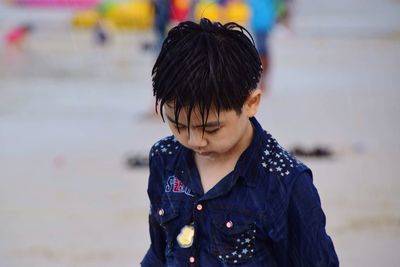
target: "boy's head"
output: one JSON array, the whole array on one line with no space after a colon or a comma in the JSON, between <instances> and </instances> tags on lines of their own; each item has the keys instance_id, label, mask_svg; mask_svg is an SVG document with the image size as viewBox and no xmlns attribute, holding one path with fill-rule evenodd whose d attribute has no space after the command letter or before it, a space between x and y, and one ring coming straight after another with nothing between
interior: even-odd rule
<instances>
[{"instance_id":1,"label":"boy's head","mask_svg":"<svg viewBox=\"0 0 400 267\"><path fill-rule=\"evenodd\" d=\"M254 42L247 30L236 23L230 23L223 25L219 23L213 23L204 17L199 24L190 21L181 23L169 31L152 71L153 85L153 92L156 98L157 109L163 116L162 109L165 103L173 103L178 116L182 108L187 108L190 114L194 107L199 109L202 117L206 122L210 109L221 111L234 110L240 114L243 105L249 95L257 86L262 68L259 56L255 47Z\"/></svg>"},{"instance_id":2,"label":"boy's head","mask_svg":"<svg viewBox=\"0 0 400 267\"><path fill-rule=\"evenodd\" d=\"M204 18L199 24L189 21L181 23L169 31L152 71L153 91L156 98L156 109L164 119L164 110L168 110L167 114L168 121L174 123L179 132L181 124L187 125L188 134L192 124L192 117L196 118L195 126L202 126L203 133L207 131L207 123L211 114L215 122L219 120L221 112L234 112L239 116L243 111L244 104L256 89L262 69L260 59L251 36L245 28L235 23L228 23L224 25L217 23L213 23Z\"/></svg>"}]
</instances>

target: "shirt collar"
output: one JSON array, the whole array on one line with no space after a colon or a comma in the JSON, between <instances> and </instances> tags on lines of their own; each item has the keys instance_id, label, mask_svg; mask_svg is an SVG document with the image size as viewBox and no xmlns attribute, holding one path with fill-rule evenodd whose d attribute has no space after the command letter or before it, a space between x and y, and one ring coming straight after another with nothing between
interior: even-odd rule
<instances>
[{"instance_id":1,"label":"shirt collar","mask_svg":"<svg viewBox=\"0 0 400 267\"><path fill-rule=\"evenodd\" d=\"M241 155L235 167L234 173L238 175L242 182L246 185L254 187L257 186L256 180L258 167L257 164L259 161L259 151L262 146L262 142L264 133L264 131L261 126L258 122L254 116L250 120L252 124L254 129L252 141L248 147Z\"/></svg>"},{"instance_id":2,"label":"shirt collar","mask_svg":"<svg viewBox=\"0 0 400 267\"><path fill-rule=\"evenodd\" d=\"M181 145L179 152L176 159L173 164L168 164L167 169L174 172L175 176L179 178L182 182L192 190L194 194L201 196L203 193L201 189L202 188L199 175L193 157L193 151Z\"/></svg>"}]
</instances>

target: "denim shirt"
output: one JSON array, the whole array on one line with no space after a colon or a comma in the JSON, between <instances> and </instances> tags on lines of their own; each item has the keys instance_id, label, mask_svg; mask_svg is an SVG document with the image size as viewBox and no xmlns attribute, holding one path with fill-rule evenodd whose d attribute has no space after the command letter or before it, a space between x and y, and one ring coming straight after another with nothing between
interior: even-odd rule
<instances>
[{"instance_id":1,"label":"denim shirt","mask_svg":"<svg viewBox=\"0 0 400 267\"><path fill-rule=\"evenodd\" d=\"M165 138L154 144L150 152L150 173L148 191L151 205L149 218L151 245L140 265L144 267L158 267L165 266L172 267L195 266L213 267L226 266L257 267L290 266L340 266L332 241L325 231L325 216L322 209L318 193L312 182L312 173L306 166L284 150L270 134L263 130L255 118L250 118L255 130L251 144L241 155L233 171L227 175L204 195L200 180L200 176L193 159L193 152L180 144L173 136ZM193 224L194 230L194 240L190 247L182 248L176 240L183 227Z\"/></svg>"}]
</instances>

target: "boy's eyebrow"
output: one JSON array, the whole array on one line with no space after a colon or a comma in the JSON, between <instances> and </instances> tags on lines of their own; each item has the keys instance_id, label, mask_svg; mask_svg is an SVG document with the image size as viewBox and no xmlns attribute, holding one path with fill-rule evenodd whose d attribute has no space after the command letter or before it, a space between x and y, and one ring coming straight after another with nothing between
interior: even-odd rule
<instances>
[{"instance_id":1,"label":"boy's eyebrow","mask_svg":"<svg viewBox=\"0 0 400 267\"><path fill-rule=\"evenodd\" d=\"M207 122L204 126L205 128L210 127L220 127L222 123L219 121L214 121L210 122ZM179 124L177 125L187 127L186 125L179 122L177 122L173 119L167 115L166 114L167 119L172 123L175 124ZM191 126L194 128L203 128L203 125L197 125L195 126Z\"/></svg>"}]
</instances>

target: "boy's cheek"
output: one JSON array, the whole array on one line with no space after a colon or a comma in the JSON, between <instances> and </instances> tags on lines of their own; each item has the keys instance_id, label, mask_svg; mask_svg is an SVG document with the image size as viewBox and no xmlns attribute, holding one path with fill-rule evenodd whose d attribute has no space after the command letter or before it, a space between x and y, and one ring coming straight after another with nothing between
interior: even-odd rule
<instances>
[{"instance_id":1,"label":"boy's cheek","mask_svg":"<svg viewBox=\"0 0 400 267\"><path fill-rule=\"evenodd\" d=\"M182 135L185 134L181 131L179 131L176 129L177 128L169 124L169 127L171 132L178 141L181 141L182 137Z\"/></svg>"},{"instance_id":2,"label":"boy's cheek","mask_svg":"<svg viewBox=\"0 0 400 267\"><path fill-rule=\"evenodd\" d=\"M185 139L187 135L186 130L181 130L179 131L175 128L171 128L171 130L176 139L178 139L180 141Z\"/></svg>"},{"instance_id":3,"label":"boy's cheek","mask_svg":"<svg viewBox=\"0 0 400 267\"><path fill-rule=\"evenodd\" d=\"M186 142L187 138L187 135L181 131L180 130L180 134L176 129L174 130L171 129L171 131L177 141L181 144L185 146L187 146Z\"/></svg>"}]
</instances>

